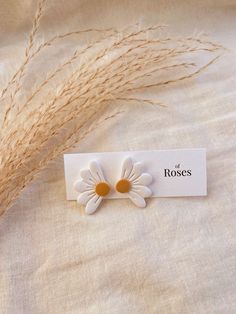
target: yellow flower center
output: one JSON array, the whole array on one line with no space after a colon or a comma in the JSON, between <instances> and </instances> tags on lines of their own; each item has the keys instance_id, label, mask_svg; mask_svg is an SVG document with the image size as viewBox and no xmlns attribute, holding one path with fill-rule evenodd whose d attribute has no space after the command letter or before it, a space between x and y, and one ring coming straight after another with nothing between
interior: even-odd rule
<instances>
[{"instance_id":1,"label":"yellow flower center","mask_svg":"<svg viewBox=\"0 0 236 314\"><path fill-rule=\"evenodd\" d=\"M129 192L131 188L131 184L130 181L129 181L126 179L122 179L118 181L116 185L116 190L121 193L127 193Z\"/></svg>"},{"instance_id":2,"label":"yellow flower center","mask_svg":"<svg viewBox=\"0 0 236 314\"><path fill-rule=\"evenodd\" d=\"M96 194L103 197L107 195L110 191L110 189L109 185L105 182L101 182L97 184L95 190Z\"/></svg>"}]
</instances>

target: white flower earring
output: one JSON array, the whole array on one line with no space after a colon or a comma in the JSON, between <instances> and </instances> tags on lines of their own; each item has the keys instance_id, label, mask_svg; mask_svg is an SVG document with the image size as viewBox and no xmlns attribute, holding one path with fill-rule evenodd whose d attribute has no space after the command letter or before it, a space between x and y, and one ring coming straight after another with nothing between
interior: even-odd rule
<instances>
[{"instance_id":1,"label":"white flower earring","mask_svg":"<svg viewBox=\"0 0 236 314\"><path fill-rule=\"evenodd\" d=\"M104 177L103 172L100 166L96 161L92 161L89 165L89 169L81 170L80 175L82 179L75 182L74 186L75 190L81 193L77 198L77 202L86 205L85 210L86 214L91 214L95 212L100 204L103 198L109 194L110 190L110 186L106 181Z\"/></svg>"},{"instance_id":2,"label":"white flower earring","mask_svg":"<svg viewBox=\"0 0 236 314\"><path fill-rule=\"evenodd\" d=\"M151 184L152 180L152 176L148 173L144 173L142 169L142 164L139 162L133 163L132 159L128 157L124 160L121 173L121 178L116 184L116 190L117 192L126 194L135 205L139 207L146 207L146 202L144 198L150 197L152 193L151 189L146 186Z\"/></svg>"}]
</instances>

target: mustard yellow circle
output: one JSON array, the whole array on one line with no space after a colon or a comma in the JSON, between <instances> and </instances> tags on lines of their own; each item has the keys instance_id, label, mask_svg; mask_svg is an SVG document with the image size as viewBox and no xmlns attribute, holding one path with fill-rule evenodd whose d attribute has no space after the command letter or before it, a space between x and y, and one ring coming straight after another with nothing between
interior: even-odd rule
<instances>
[{"instance_id":1,"label":"mustard yellow circle","mask_svg":"<svg viewBox=\"0 0 236 314\"><path fill-rule=\"evenodd\" d=\"M105 182L101 182L97 184L95 190L96 194L100 196L104 196L103 197L107 195L110 191L110 189L109 185Z\"/></svg>"},{"instance_id":2,"label":"mustard yellow circle","mask_svg":"<svg viewBox=\"0 0 236 314\"><path fill-rule=\"evenodd\" d=\"M122 179L118 181L116 185L116 190L120 193L128 193L130 191L131 187L131 185L130 181L129 181L126 179Z\"/></svg>"}]
</instances>

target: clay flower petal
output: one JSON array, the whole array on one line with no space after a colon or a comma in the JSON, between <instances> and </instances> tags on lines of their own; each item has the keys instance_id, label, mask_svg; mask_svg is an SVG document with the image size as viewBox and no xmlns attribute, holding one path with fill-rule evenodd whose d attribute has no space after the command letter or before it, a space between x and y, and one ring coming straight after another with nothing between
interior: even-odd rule
<instances>
[{"instance_id":1,"label":"clay flower petal","mask_svg":"<svg viewBox=\"0 0 236 314\"><path fill-rule=\"evenodd\" d=\"M148 186L149 185L152 183L152 177L151 175L147 173L144 173L139 176L141 177L138 177L135 181L134 180L135 184Z\"/></svg>"},{"instance_id":2,"label":"clay flower petal","mask_svg":"<svg viewBox=\"0 0 236 314\"><path fill-rule=\"evenodd\" d=\"M143 172L143 163L139 162L138 162L134 164L133 167L133 168L129 177L129 179L133 181L137 179Z\"/></svg>"},{"instance_id":3,"label":"clay flower petal","mask_svg":"<svg viewBox=\"0 0 236 314\"><path fill-rule=\"evenodd\" d=\"M139 193L134 192L131 190L128 194L128 196L134 204L138 207L142 208L146 207L146 203L143 197L138 194Z\"/></svg>"},{"instance_id":4,"label":"clay flower petal","mask_svg":"<svg viewBox=\"0 0 236 314\"><path fill-rule=\"evenodd\" d=\"M92 186L92 185L87 183L84 181L76 181L74 184L74 189L78 192L82 193L86 191L91 190Z\"/></svg>"},{"instance_id":5,"label":"clay flower petal","mask_svg":"<svg viewBox=\"0 0 236 314\"><path fill-rule=\"evenodd\" d=\"M150 197L152 195L152 191L149 188L145 186L137 185L137 186L135 185L132 189L132 191L136 192L136 193L145 198L146 197Z\"/></svg>"},{"instance_id":6,"label":"clay flower petal","mask_svg":"<svg viewBox=\"0 0 236 314\"><path fill-rule=\"evenodd\" d=\"M85 208L85 213L88 214L92 214L96 211L102 200L102 197L98 196L99 195L94 195L88 202Z\"/></svg>"},{"instance_id":7,"label":"clay flower petal","mask_svg":"<svg viewBox=\"0 0 236 314\"><path fill-rule=\"evenodd\" d=\"M90 170L92 175L96 182L105 181L100 165L95 161L92 161L90 164Z\"/></svg>"},{"instance_id":8,"label":"clay flower petal","mask_svg":"<svg viewBox=\"0 0 236 314\"><path fill-rule=\"evenodd\" d=\"M83 181L84 181L91 184L95 184L96 182L94 178L93 178L91 173L89 169L83 169L80 171L80 175Z\"/></svg>"},{"instance_id":9,"label":"clay flower petal","mask_svg":"<svg viewBox=\"0 0 236 314\"><path fill-rule=\"evenodd\" d=\"M84 205L88 204L86 203L96 194L91 190L87 191L86 191L80 194L77 198L77 202L82 204Z\"/></svg>"},{"instance_id":10,"label":"clay flower petal","mask_svg":"<svg viewBox=\"0 0 236 314\"><path fill-rule=\"evenodd\" d=\"M124 178L128 178L131 173L131 172L133 168L133 164L132 159L128 157L128 158L125 159L123 163L121 174L121 177Z\"/></svg>"}]
</instances>

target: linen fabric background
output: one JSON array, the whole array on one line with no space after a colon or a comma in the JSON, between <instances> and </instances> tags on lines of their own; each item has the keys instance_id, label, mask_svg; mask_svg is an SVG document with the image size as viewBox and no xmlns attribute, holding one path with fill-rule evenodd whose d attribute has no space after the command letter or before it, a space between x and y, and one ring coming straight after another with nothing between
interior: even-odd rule
<instances>
[{"instance_id":1,"label":"linen fabric background","mask_svg":"<svg viewBox=\"0 0 236 314\"><path fill-rule=\"evenodd\" d=\"M207 147L208 197L150 199L145 210L137 209L129 200L115 200L105 201L99 211L93 216L84 216L82 207L66 200L62 157L48 167L24 192L17 202L0 220L0 314L58 314L62 313L91 314L202 313L214 313L225 314L236 313L236 196L236 171L235 167L236 153L236 60L235 56L236 40L236 0L167 1L159 0L89 0L54 1L48 0L48 8L42 21L41 32L46 38L50 35L64 31L94 27L123 27L138 22L145 24L168 23L171 35L191 35L197 31L207 32L212 39L222 44L228 49L218 61L197 78L159 90L156 97L169 104L166 109L140 105L131 105L123 116L106 124L92 136L88 136L78 147L78 152L88 152ZM9 77L22 55L36 5L35 0L0 0L0 58L1 84Z\"/></svg>"}]
</instances>

